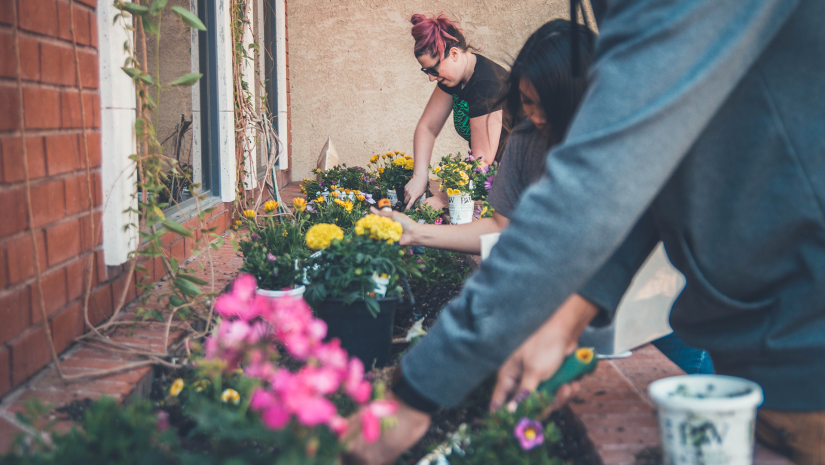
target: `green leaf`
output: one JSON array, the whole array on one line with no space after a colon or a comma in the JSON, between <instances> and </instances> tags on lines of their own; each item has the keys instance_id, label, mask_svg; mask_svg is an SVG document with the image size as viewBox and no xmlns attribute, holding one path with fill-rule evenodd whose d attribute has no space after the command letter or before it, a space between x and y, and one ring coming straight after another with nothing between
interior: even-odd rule
<instances>
[{"instance_id":1,"label":"green leaf","mask_svg":"<svg viewBox=\"0 0 825 465\"><path fill-rule=\"evenodd\" d=\"M130 77L133 78L140 75L141 73L142 72L138 69L129 67L125 67L121 69Z\"/></svg>"},{"instance_id":2,"label":"green leaf","mask_svg":"<svg viewBox=\"0 0 825 465\"><path fill-rule=\"evenodd\" d=\"M200 278L193 276L183 274L179 274L178 277L185 280L189 281L195 284L202 285L206 285L207 283L206 281Z\"/></svg>"},{"instance_id":3,"label":"green leaf","mask_svg":"<svg viewBox=\"0 0 825 465\"><path fill-rule=\"evenodd\" d=\"M149 85L155 85L153 78L148 74L144 74L140 76L140 80Z\"/></svg>"},{"instance_id":4,"label":"green leaf","mask_svg":"<svg viewBox=\"0 0 825 465\"><path fill-rule=\"evenodd\" d=\"M159 15L166 6L167 2L167 0L155 0L152 4L150 10L150 14L155 15L155 16Z\"/></svg>"},{"instance_id":5,"label":"green leaf","mask_svg":"<svg viewBox=\"0 0 825 465\"><path fill-rule=\"evenodd\" d=\"M168 261L170 261L170 265L173 270L177 270L179 266L179 264L178 260L174 257L173 257Z\"/></svg>"},{"instance_id":6,"label":"green leaf","mask_svg":"<svg viewBox=\"0 0 825 465\"><path fill-rule=\"evenodd\" d=\"M174 284L180 291L186 295L192 296L196 296L202 294L202 291L193 283L185 279L181 279L181 277L176 277L174 280Z\"/></svg>"},{"instance_id":7,"label":"green leaf","mask_svg":"<svg viewBox=\"0 0 825 465\"><path fill-rule=\"evenodd\" d=\"M171 295L169 299L169 303L174 307L179 307L185 304L185 301L179 297L175 295Z\"/></svg>"},{"instance_id":8,"label":"green leaf","mask_svg":"<svg viewBox=\"0 0 825 465\"><path fill-rule=\"evenodd\" d=\"M200 80L203 75L200 73L189 73L180 77L173 81L168 85L173 86L183 86L190 87L195 84Z\"/></svg>"},{"instance_id":9,"label":"green leaf","mask_svg":"<svg viewBox=\"0 0 825 465\"><path fill-rule=\"evenodd\" d=\"M203 31L206 31L206 27L197 16L188 10L182 7L178 6L173 6L172 9L180 18L183 22L192 28Z\"/></svg>"},{"instance_id":10,"label":"green leaf","mask_svg":"<svg viewBox=\"0 0 825 465\"><path fill-rule=\"evenodd\" d=\"M160 223L164 226L164 228L177 234L186 237L192 237L192 233L189 230L179 223L172 220L165 220Z\"/></svg>"},{"instance_id":11,"label":"green leaf","mask_svg":"<svg viewBox=\"0 0 825 465\"><path fill-rule=\"evenodd\" d=\"M159 31L158 27L155 22L148 17L144 17L142 20L145 33L151 35L156 35Z\"/></svg>"},{"instance_id":12,"label":"green leaf","mask_svg":"<svg viewBox=\"0 0 825 465\"><path fill-rule=\"evenodd\" d=\"M119 8L124 11L126 11L134 15L142 16L149 12L149 8L145 6L135 4L131 2L123 2Z\"/></svg>"}]
</instances>

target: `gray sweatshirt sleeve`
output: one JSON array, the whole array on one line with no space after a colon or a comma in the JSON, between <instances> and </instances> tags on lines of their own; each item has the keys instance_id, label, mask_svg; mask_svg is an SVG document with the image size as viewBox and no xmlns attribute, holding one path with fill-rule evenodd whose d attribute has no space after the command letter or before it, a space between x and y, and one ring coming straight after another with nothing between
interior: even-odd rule
<instances>
[{"instance_id":1,"label":"gray sweatshirt sleeve","mask_svg":"<svg viewBox=\"0 0 825 465\"><path fill-rule=\"evenodd\" d=\"M421 395L440 405L455 406L481 381L500 366L512 351L551 315L564 299L582 287L609 258L634 226L721 105L799 3L792 0L614 0L604 13L588 90L564 143L550 151L543 177L527 190L491 256L466 283L464 291L445 308L429 334L406 355L401 363L404 380Z\"/></svg>"}]
</instances>

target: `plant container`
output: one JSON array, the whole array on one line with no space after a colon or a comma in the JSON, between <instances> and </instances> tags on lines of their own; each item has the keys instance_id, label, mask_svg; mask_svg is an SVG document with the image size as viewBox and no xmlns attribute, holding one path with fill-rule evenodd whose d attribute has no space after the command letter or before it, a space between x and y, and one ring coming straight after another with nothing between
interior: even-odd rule
<instances>
[{"instance_id":1,"label":"plant container","mask_svg":"<svg viewBox=\"0 0 825 465\"><path fill-rule=\"evenodd\" d=\"M305 285L301 285L292 289L284 290L273 290L257 288L256 294L272 298L291 297L302 297L306 289Z\"/></svg>"},{"instance_id":2,"label":"plant container","mask_svg":"<svg viewBox=\"0 0 825 465\"><path fill-rule=\"evenodd\" d=\"M372 366L383 367L392 364L390 359L394 324L394 318L399 299L395 298L378 299L380 311L374 318L368 309L365 302L361 300L354 302L350 305L345 305L342 299L328 299L322 302L316 310L317 316L328 325L327 340L334 338L340 339L342 347L351 355L360 358L368 371Z\"/></svg>"},{"instance_id":3,"label":"plant container","mask_svg":"<svg viewBox=\"0 0 825 465\"><path fill-rule=\"evenodd\" d=\"M449 196L449 204L450 224L464 224L472 222L474 203L470 194L462 191L462 193Z\"/></svg>"}]
</instances>

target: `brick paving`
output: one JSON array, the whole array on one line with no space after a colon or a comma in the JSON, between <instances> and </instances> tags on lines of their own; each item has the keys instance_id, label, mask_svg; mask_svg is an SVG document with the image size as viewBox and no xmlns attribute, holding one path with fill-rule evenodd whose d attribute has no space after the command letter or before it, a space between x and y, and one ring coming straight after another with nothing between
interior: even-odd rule
<instances>
[{"instance_id":1,"label":"brick paving","mask_svg":"<svg viewBox=\"0 0 825 465\"><path fill-rule=\"evenodd\" d=\"M589 436L601 458L604 465L634 465L636 453L646 448L659 445L660 439L654 404L647 394L649 384L660 378L685 374L650 344L633 351L633 355L625 359L603 360L594 374L584 379L577 400L569 406L586 427ZM64 385L59 379L54 367L50 364L22 385L3 397L0 403L0 453L9 449L15 435L21 432L21 426L14 415L22 411L27 400L36 398L56 408L84 398L96 399L104 395L123 400L136 396L143 397L150 393L152 378L152 367L143 367L95 379L85 379ZM76 344L61 355L61 367L68 376L96 370L114 368L139 359L134 356L80 344ZM163 351L164 325L159 322L142 322L134 329L126 327L111 335L113 339L144 350ZM227 242L212 254L217 291L223 289L237 274L242 262L233 249L226 232ZM789 465L792 463L757 444L755 465ZM283 201L288 202L301 195L296 182L281 191ZM121 319L135 319L136 301L129 304ZM168 291L169 282L163 281L156 285L154 292L161 293ZM56 429L64 432L72 424L67 421L58 421ZM206 264L206 254L192 260L192 265ZM196 274L209 281L208 268ZM175 331L169 341L173 341L183 332ZM50 419L56 419L54 411Z\"/></svg>"}]
</instances>

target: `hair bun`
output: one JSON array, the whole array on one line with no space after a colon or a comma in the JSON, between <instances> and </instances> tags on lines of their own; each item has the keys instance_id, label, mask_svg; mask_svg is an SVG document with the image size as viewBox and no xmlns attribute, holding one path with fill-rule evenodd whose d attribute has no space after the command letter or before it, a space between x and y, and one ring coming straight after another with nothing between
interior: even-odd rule
<instances>
[{"instance_id":1,"label":"hair bun","mask_svg":"<svg viewBox=\"0 0 825 465\"><path fill-rule=\"evenodd\" d=\"M414 14L413 14L410 20L413 26L418 25L418 24L428 20L428 19L425 15L418 13Z\"/></svg>"}]
</instances>

